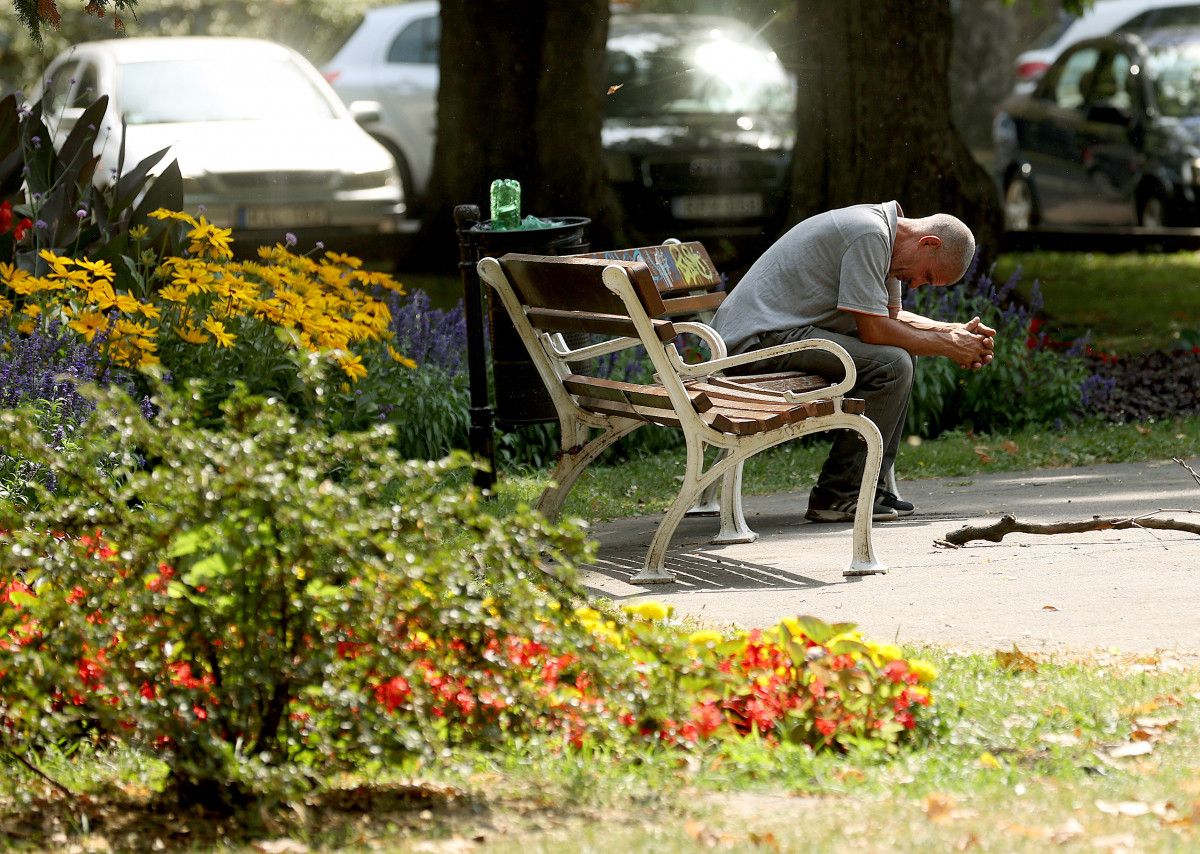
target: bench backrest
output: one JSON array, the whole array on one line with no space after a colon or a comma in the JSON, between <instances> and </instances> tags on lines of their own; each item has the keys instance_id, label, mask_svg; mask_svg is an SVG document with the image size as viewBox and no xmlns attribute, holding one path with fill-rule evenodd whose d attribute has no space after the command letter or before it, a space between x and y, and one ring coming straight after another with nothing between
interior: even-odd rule
<instances>
[{"instance_id":1,"label":"bench backrest","mask_svg":"<svg viewBox=\"0 0 1200 854\"><path fill-rule=\"evenodd\" d=\"M673 243L571 256L578 258L611 261L633 261L645 264L654 283L665 303L665 316L714 312L725 298L723 281L703 244L696 242Z\"/></svg>"},{"instance_id":2,"label":"bench backrest","mask_svg":"<svg viewBox=\"0 0 1200 854\"><path fill-rule=\"evenodd\" d=\"M646 264L640 262L571 256L551 257L510 253L500 258L499 262L525 310L525 315L533 327L542 331L587 333L609 337L638 337L638 332L629 318L628 310L622 299L604 284L603 275L605 268L616 265L626 270L641 308L651 320L660 341L669 341L677 335L672 323L664 318L667 308Z\"/></svg>"}]
</instances>

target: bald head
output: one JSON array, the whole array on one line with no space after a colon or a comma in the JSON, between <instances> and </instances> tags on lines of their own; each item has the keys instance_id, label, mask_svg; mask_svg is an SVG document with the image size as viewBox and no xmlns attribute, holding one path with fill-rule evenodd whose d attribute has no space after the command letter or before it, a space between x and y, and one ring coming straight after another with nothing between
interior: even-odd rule
<instances>
[{"instance_id":1,"label":"bald head","mask_svg":"<svg viewBox=\"0 0 1200 854\"><path fill-rule=\"evenodd\" d=\"M918 235L930 235L938 237L941 242L938 254L950 281L955 282L961 279L967 271L974 257L976 246L975 238L969 228L959 218L943 213L939 213L930 216L909 220L908 224Z\"/></svg>"}]
</instances>

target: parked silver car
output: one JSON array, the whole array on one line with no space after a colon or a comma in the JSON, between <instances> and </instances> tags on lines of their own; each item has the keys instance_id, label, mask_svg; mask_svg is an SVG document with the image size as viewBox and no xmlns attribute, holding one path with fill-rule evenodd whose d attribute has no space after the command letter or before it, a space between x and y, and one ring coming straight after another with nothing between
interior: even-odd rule
<instances>
[{"instance_id":1,"label":"parked silver car","mask_svg":"<svg viewBox=\"0 0 1200 854\"><path fill-rule=\"evenodd\" d=\"M367 134L313 66L295 51L269 41L237 38L169 37L115 39L74 45L55 58L32 98L42 98L45 120L60 144L88 105L104 94L109 97L97 176L104 181L117 170L123 121L125 125L125 168L168 146L171 150L162 165L176 159L184 179L185 205L191 211L202 205L209 222L233 229L238 243L281 242L290 231L304 246L319 241L346 252L398 231L405 208L400 180L390 153Z\"/></svg>"}]
</instances>

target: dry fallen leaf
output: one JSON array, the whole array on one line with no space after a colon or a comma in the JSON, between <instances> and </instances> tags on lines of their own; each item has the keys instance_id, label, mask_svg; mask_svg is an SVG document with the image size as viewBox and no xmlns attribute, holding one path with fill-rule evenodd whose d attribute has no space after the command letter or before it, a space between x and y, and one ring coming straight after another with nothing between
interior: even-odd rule
<instances>
[{"instance_id":1,"label":"dry fallen leaf","mask_svg":"<svg viewBox=\"0 0 1200 854\"><path fill-rule=\"evenodd\" d=\"M1036 673L1038 669L1036 661L1024 653L1014 644L1011 652L995 650L995 659L998 666L1003 670Z\"/></svg>"},{"instance_id":2,"label":"dry fallen leaf","mask_svg":"<svg viewBox=\"0 0 1200 854\"><path fill-rule=\"evenodd\" d=\"M1050 838L1055 843L1061 845L1085 833L1085 829L1078 820L1072 817L1065 823L1063 827L1052 832Z\"/></svg>"},{"instance_id":3,"label":"dry fallen leaf","mask_svg":"<svg viewBox=\"0 0 1200 854\"><path fill-rule=\"evenodd\" d=\"M1101 812L1111 815L1119 815L1133 817L1145 815L1151 811L1150 805L1144 802L1134 801L1111 802L1103 800L1095 800L1095 806Z\"/></svg>"},{"instance_id":4,"label":"dry fallen leaf","mask_svg":"<svg viewBox=\"0 0 1200 854\"><path fill-rule=\"evenodd\" d=\"M621 88L622 88L624 84L617 84L609 87L607 94L611 95Z\"/></svg>"},{"instance_id":5,"label":"dry fallen leaf","mask_svg":"<svg viewBox=\"0 0 1200 854\"><path fill-rule=\"evenodd\" d=\"M1010 439L1006 439L1001 442L1000 447L1009 454L1015 455L1020 451L1017 443Z\"/></svg>"},{"instance_id":6,"label":"dry fallen leaf","mask_svg":"<svg viewBox=\"0 0 1200 854\"><path fill-rule=\"evenodd\" d=\"M923 804L924 811L928 819L936 823L942 823L950 820L951 813L956 804L955 798L950 793L936 792L925 797Z\"/></svg>"},{"instance_id":7,"label":"dry fallen leaf","mask_svg":"<svg viewBox=\"0 0 1200 854\"><path fill-rule=\"evenodd\" d=\"M1057 611L1059 610L1056 606L1050 605L1046 605L1041 609L1047 611Z\"/></svg>"},{"instance_id":8,"label":"dry fallen leaf","mask_svg":"<svg viewBox=\"0 0 1200 854\"><path fill-rule=\"evenodd\" d=\"M1132 850L1135 845L1135 838L1133 834L1126 833L1094 838L1091 841L1093 846L1097 848L1118 850L1116 851Z\"/></svg>"},{"instance_id":9,"label":"dry fallen leaf","mask_svg":"<svg viewBox=\"0 0 1200 854\"><path fill-rule=\"evenodd\" d=\"M251 847L255 850L267 854L307 854L311 850L306 843L288 838L279 838L268 840L260 840L251 842Z\"/></svg>"},{"instance_id":10,"label":"dry fallen leaf","mask_svg":"<svg viewBox=\"0 0 1200 854\"><path fill-rule=\"evenodd\" d=\"M1003 826L1003 830L1012 834L1036 839L1045 837L1049 834L1046 829L1013 823Z\"/></svg>"},{"instance_id":11,"label":"dry fallen leaf","mask_svg":"<svg viewBox=\"0 0 1200 854\"><path fill-rule=\"evenodd\" d=\"M1109 751L1109 755L1114 758L1122 758L1148 754L1153 751L1153 745L1147 741L1140 741L1123 744L1118 746Z\"/></svg>"},{"instance_id":12,"label":"dry fallen leaf","mask_svg":"<svg viewBox=\"0 0 1200 854\"><path fill-rule=\"evenodd\" d=\"M1149 435L1151 432L1151 428L1141 425L1134 424L1134 427L1137 432L1142 435Z\"/></svg>"},{"instance_id":13,"label":"dry fallen leaf","mask_svg":"<svg viewBox=\"0 0 1200 854\"><path fill-rule=\"evenodd\" d=\"M974 448L974 453L983 463L988 464L994 462L994 460L988 452L990 450L985 446L980 445Z\"/></svg>"},{"instance_id":14,"label":"dry fallen leaf","mask_svg":"<svg viewBox=\"0 0 1200 854\"><path fill-rule=\"evenodd\" d=\"M974 833L968 833L967 835L961 838L954 843L955 850L960 851L966 851L978 844L978 839Z\"/></svg>"}]
</instances>

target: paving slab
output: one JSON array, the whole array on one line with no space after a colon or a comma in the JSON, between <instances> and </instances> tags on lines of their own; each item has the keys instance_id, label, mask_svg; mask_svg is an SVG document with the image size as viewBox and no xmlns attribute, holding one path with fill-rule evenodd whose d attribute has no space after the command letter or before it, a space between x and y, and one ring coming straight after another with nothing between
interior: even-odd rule
<instances>
[{"instance_id":1,"label":"paving slab","mask_svg":"<svg viewBox=\"0 0 1200 854\"><path fill-rule=\"evenodd\" d=\"M851 525L811 523L803 519L808 492L746 497L746 519L760 537L756 543L716 546L707 543L717 527L716 518L686 518L675 535L666 563L677 579L669 584L635 585L628 580L639 569L660 516L626 518L594 525L590 531L600 544L599 560L581 574L592 594L620 601L648 598L674 605L677 612L746 628L772 626L782 617L809 614L828 621L856 623L868 637L914 645L931 644L980 651L1017 646L1024 651L1071 653L1094 651L1144 653L1162 651L1200 657L1200 537L1190 533L1141 529L1046 535L1011 533L998 543L976 541L956 549L940 547L936 542L961 526L988 524L1009 513L1024 522L1086 521L1096 517L1133 517L1162 510L1160 516L1200 523L1200 485L1178 464L1165 461L902 481L899 491L919 508L911 518L874 525L874 551L889 568L888 574L845 579L842 573L850 564Z\"/></svg>"}]
</instances>

